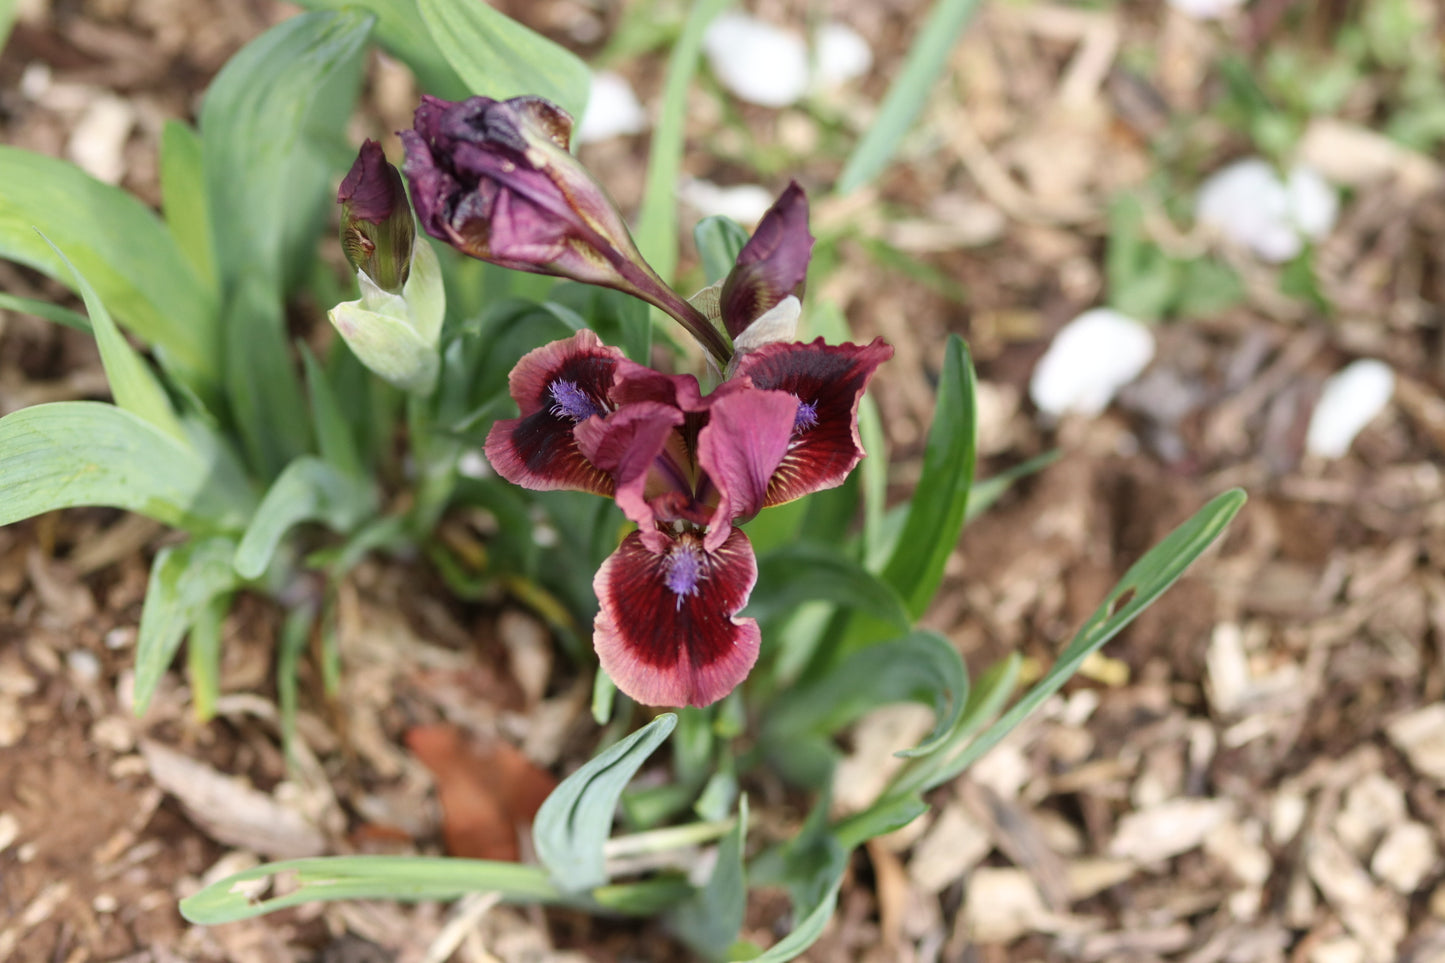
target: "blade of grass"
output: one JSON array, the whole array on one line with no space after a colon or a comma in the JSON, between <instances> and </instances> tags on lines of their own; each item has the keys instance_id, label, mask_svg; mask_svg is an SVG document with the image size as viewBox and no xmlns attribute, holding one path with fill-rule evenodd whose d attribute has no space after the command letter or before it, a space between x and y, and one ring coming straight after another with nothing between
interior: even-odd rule
<instances>
[{"instance_id":1,"label":"blade of grass","mask_svg":"<svg viewBox=\"0 0 1445 963\"><path fill-rule=\"evenodd\" d=\"M914 38L902 68L879 107L874 122L850 155L839 178L836 191L840 195L851 193L874 179L884 170L904 135L922 110L931 90L946 66L948 57L962 31L980 4L980 0L938 0Z\"/></svg>"},{"instance_id":2,"label":"blade of grass","mask_svg":"<svg viewBox=\"0 0 1445 963\"><path fill-rule=\"evenodd\" d=\"M703 34L712 20L730 4L732 0L701 0L691 10L682 32L670 55L659 117L650 144L650 156L643 199L635 233L639 250L662 278L670 283L678 262L677 187L685 136L687 95L700 58Z\"/></svg>"}]
</instances>

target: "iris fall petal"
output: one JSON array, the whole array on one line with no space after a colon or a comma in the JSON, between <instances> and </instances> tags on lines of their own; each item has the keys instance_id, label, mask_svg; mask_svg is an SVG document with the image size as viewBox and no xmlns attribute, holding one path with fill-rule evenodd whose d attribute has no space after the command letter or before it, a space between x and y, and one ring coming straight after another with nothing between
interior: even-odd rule
<instances>
[{"instance_id":1,"label":"iris fall petal","mask_svg":"<svg viewBox=\"0 0 1445 963\"><path fill-rule=\"evenodd\" d=\"M746 604L757 575L753 550L745 535L735 527L715 551L704 550L700 535L693 533L670 539L661 553L649 549L638 532L630 534L600 568L593 582L601 607L594 625L594 643L602 666L620 690L642 704L658 706L706 706L728 694L746 677L758 657L760 634L756 620L733 618Z\"/></svg>"}]
</instances>

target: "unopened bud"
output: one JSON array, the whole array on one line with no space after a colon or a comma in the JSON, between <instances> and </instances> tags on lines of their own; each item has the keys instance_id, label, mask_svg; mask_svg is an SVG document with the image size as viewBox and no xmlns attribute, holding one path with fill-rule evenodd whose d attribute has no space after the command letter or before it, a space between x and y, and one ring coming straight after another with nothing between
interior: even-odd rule
<instances>
[{"instance_id":1,"label":"unopened bud","mask_svg":"<svg viewBox=\"0 0 1445 963\"><path fill-rule=\"evenodd\" d=\"M358 359L371 371L399 388L420 394L429 394L435 386L440 364L438 345L445 309L445 297L439 263L429 244L423 242L416 245L412 253L410 270L399 294L385 290L362 269L358 269L361 299L337 304L327 316Z\"/></svg>"},{"instance_id":2,"label":"unopened bud","mask_svg":"<svg viewBox=\"0 0 1445 963\"><path fill-rule=\"evenodd\" d=\"M343 248L351 265L371 279L380 289L398 294L408 279L416 229L400 173L386 159L379 143L368 139L363 145L355 162L340 186L337 198L343 209L340 234Z\"/></svg>"}]
</instances>

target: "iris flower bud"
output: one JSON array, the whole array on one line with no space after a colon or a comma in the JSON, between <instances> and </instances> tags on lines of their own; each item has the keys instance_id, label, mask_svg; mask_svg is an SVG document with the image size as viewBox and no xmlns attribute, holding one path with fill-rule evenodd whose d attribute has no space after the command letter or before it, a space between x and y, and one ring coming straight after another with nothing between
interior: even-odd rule
<instances>
[{"instance_id":1,"label":"iris flower bud","mask_svg":"<svg viewBox=\"0 0 1445 963\"><path fill-rule=\"evenodd\" d=\"M385 159L378 143L368 140L341 186L337 199L343 208L341 235L348 259L356 269L361 298L336 305L327 315L359 360L380 377L405 390L425 394L434 388L440 365L437 347L445 311L445 296L439 263L429 243L415 243L415 226L400 176Z\"/></svg>"},{"instance_id":2,"label":"iris flower bud","mask_svg":"<svg viewBox=\"0 0 1445 963\"><path fill-rule=\"evenodd\" d=\"M342 205L341 240L346 256L354 268L367 274L378 287L393 294L400 293L408 275L415 235L415 226L400 173L386 160L379 142L368 139L364 143L355 162L343 181L338 192L338 203Z\"/></svg>"}]
</instances>

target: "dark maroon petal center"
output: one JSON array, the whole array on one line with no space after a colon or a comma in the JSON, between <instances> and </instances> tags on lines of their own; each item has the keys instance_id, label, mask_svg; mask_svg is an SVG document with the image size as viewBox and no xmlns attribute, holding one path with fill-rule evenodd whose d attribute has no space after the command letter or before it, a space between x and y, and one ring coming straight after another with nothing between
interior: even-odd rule
<instances>
[{"instance_id":1,"label":"dark maroon petal center","mask_svg":"<svg viewBox=\"0 0 1445 963\"><path fill-rule=\"evenodd\" d=\"M756 566L750 543L741 531L732 527L717 550L707 551L699 534L691 532L667 539L658 552L648 547L640 532L632 532L600 568L593 582L601 608L594 625L594 643L602 666L621 691L645 705L702 706L717 701L741 683L757 659L760 635L756 620L733 617L746 603L756 578Z\"/></svg>"}]
</instances>

